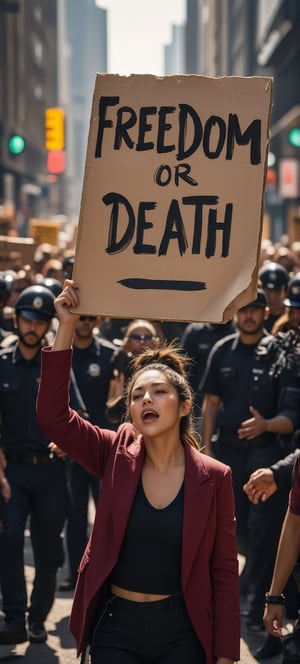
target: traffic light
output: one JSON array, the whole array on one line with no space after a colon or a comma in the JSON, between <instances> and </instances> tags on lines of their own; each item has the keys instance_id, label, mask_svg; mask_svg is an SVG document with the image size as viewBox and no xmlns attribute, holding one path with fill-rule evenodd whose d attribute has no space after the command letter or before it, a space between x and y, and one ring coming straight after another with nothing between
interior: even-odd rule
<instances>
[{"instance_id":1,"label":"traffic light","mask_svg":"<svg viewBox=\"0 0 300 664\"><path fill-rule=\"evenodd\" d=\"M47 168L49 173L56 174L65 172L66 162L66 156L64 151L56 151L50 150L52 151L48 151L47 158Z\"/></svg>"},{"instance_id":2,"label":"traffic light","mask_svg":"<svg viewBox=\"0 0 300 664\"><path fill-rule=\"evenodd\" d=\"M46 150L51 151L59 151L64 150L65 145L64 116L64 112L62 108L57 107L55 108L50 108L46 109L45 114L45 144Z\"/></svg>"},{"instance_id":3,"label":"traffic light","mask_svg":"<svg viewBox=\"0 0 300 664\"><path fill-rule=\"evenodd\" d=\"M295 127L289 131L288 138L290 144L294 147L300 147L300 127Z\"/></svg>"},{"instance_id":4,"label":"traffic light","mask_svg":"<svg viewBox=\"0 0 300 664\"><path fill-rule=\"evenodd\" d=\"M25 140L23 136L18 134L13 134L9 137L8 142L8 149L10 154L14 155L18 155L24 152L25 148Z\"/></svg>"}]
</instances>

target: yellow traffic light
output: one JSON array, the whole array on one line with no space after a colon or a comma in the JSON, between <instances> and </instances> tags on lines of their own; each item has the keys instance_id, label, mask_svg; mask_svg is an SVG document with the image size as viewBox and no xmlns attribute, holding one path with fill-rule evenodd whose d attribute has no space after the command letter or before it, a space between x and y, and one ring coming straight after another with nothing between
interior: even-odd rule
<instances>
[{"instance_id":1,"label":"yellow traffic light","mask_svg":"<svg viewBox=\"0 0 300 664\"><path fill-rule=\"evenodd\" d=\"M46 109L45 114L45 144L46 150L51 151L57 151L64 150L65 144L64 117L64 112L62 108L57 107L55 108L50 108Z\"/></svg>"}]
</instances>

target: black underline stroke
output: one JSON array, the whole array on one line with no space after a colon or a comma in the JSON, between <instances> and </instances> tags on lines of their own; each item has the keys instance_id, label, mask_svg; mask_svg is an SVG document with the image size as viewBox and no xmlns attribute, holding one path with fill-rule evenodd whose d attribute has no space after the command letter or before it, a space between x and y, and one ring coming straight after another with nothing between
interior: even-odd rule
<instances>
[{"instance_id":1,"label":"black underline stroke","mask_svg":"<svg viewBox=\"0 0 300 664\"><path fill-rule=\"evenodd\" d=\"M205 282L192 281L152 279L130 278L122 279L118 281L121 285L127 288L138 290L154 290L187 291L197 291L206 290L207 287Z\"/></svg>"}]
</instances>

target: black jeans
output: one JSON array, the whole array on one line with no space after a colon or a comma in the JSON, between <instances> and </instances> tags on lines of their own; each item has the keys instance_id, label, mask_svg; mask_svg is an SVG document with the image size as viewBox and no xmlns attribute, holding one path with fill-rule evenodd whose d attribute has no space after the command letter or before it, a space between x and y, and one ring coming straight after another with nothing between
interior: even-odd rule
<instances>
[{"instance_id":1,"label":"black jeans","mask_svg":"<svg viewBox=\"0 0 300 664\"><path fill-rule=\"evenodd\" d=\"M176 595L163 600L142 603L125 600L115 596L108 601L95 630L91 648L91 664L181 664L186 661L190 664L205 664L206 660L203 648L191 624L182 595Z\"/></svg>"}]
</instances>

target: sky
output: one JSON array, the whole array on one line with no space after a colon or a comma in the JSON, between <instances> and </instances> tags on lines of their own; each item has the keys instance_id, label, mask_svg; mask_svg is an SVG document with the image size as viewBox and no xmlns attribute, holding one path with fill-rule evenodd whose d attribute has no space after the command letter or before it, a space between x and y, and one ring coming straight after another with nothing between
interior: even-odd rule
<instances>
[{"instance_id":1,"label":"sky","mask_svg":"<svg viewBox=\"0 0 300 664\"><path fill-rule=\"evenodd\" d=\"M163 61L163 46L171 42L172 35L171 30L172 24L183 24L186 16L186 0L96 0L97 5L107 10L108 52L108 72L124 75L132 73L143 74L154 74L159 76L164 74Z\"/></svg>"}]
</instances>

